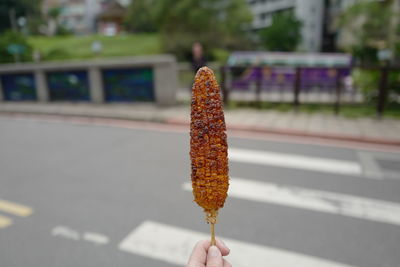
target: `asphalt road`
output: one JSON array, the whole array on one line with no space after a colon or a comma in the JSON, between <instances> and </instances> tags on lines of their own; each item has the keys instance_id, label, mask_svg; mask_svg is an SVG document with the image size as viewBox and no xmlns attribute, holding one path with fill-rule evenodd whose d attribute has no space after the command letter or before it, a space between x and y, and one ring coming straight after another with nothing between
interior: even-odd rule
<instances>
[{"instance_id":1,"label":"asphalt road","mask_svg":"<svg viewBox=\"0 0 400 267\"><path fill-rule=\"evenodd\" d=\"M184 188L189 180L188 134L180 132L144 129L131 129L64 122L56 123L30 119L0 117L0 267L83 266L177 266L191 249L192 243L201 233L209 234L202 211L192 200L192 194ZM292 260L294 266L332 266L395 267L400 265L400 154L316 145L230 137L229 145L233 150L229 168L233 186L225 206L220 212L217 234L228 240L227 245L232 245L232 259L236 266L286 266Z\"/></svg>"}]
</instances>

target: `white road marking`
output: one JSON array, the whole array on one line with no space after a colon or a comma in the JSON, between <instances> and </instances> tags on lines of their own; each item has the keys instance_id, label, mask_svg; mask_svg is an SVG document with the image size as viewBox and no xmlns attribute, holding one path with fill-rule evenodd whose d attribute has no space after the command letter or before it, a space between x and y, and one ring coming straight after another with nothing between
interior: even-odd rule
<instances>
[{"instance_id":1,"label":"white road marking","mask_svg":"<svg viewBox=\"0 0 400 267\"><path fill-rule=\"evenodd\" d=\"M358 153L361 164L362 163L364 171L370 176L374 176L374 178L382 179L387 178L400 180L400 173L397 171L385 169L382 169L379 165L377 161L380 160L386 161L385 160L396 162L400 165L400 153L390 153L370 152L360 152Z\"/></svg>"},{"instance_id":2,"label":"white road marking","mask_svg":"<svg viewBox=\"0 0 400 267\"><path fill-rule=\"evenodd\" d=\"M343 194L330 192L326 191L312 190L304 188L288 186L282 186L277 184L238 178L231 178L228 194L231 197L235 197L248 200L263 202L316 211L336 214L385 223L400 225L400 204L381 200L366 198ZM192 191L192 185L188 182L183 184L183 190Z\"/></svg>"},{"instance_id":3,"label":"white road marking","mask_svg":"<svg viewBox=\"0 0 400 267\"><path fill-rule=\"evenodd\" d=\"M80 234L76 231L64 226L58 226L52 229L52 235L54 236L58 236L77 241L81 240L80 239Z\"/></svg>"},{"instance_id":4,"label":"white road marking","mask_svg":"<svg viewBox=\"0 0 400 267\"><path fill-rule=\"evenodd\" d=\"M57 236L77 241L81 241L79 240L90 242L95 244L96 245L104 245L108 243L109 243L109 238L106 236L102 234L93 232L85 232L81 234L77 231L65 226L57 226L52 229L52 234L53 236Z\"/></svg>"},{"instance_id":5,"label":"white road marking","mask_svg":"<svg viewBox=\"0 0 400 267\"><path fill-rule=\"evenodd\" d=\"M381 169L374 158L374 157L373 153L362 151L358 151L358 155L359 161L362 166L362 168L364 176L371 178L378 179L383 179L384 176Z\"/></svg>"},{"instance_id":6,"label":"white road marking","mask_svg":"<svg viewBox=\"0 0 400 267\"><path fill-rule=\"evenodd\" d=\"M102 234L91 232L85 232L83 235L83 239L86 241L92 242L96 244L97 245L104 245L108 243L109 242L109 238L106 236Z\"/></svg>"},{"instance_id":7,"label":"white road marking","mask_svg":"<svg viewBox=\"0 0 400 267\"><path fill-rule=\"evenodd\" d=\"M362 170L361 166L358 162L330 159L325 159L314 157L280 153L263 151L251 150L246 149L230 148L228 154L231 161L250 163L257 164L268 165L291 168L308 170L349 175L353 175L362 176Z\"/></svg>"},{"instance_id":8,"label":"white road marking","mask_svg":"<svg viewBox=\"0 0 400 267\"><path fill-rule=\"evenodd\" d=\"M190 254L196 242L206 239L209 239L209 235L194 231L167 225L151 221L145 221L138 227L131 232L119 245L119 249L127 252L144 256L174 264L183 265L187 263ZM278 249L239 241L231 239L223 238L224 241L231 250L231 254L227 259L234 267L262 266L285 267L289 266L308 267L351 267L347 265L293 252Z\"/></svg>"}]
</instances>

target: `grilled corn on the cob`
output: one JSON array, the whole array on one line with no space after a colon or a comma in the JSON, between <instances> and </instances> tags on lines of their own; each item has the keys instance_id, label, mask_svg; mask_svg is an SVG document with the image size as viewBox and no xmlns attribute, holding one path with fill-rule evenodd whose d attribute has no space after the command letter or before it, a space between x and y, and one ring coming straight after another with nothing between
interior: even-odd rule
<instances>
[{"instance_id":1,"label":"grilled corn on the cob","mask_svg":"<svg viewBox=\"0 0 400 267\"><path fill-rule=\"evenodd\" d=\"M228 171L227 144L226 128L219 87L215 78L213 71L207 67L203 67L197 72L192 90L191 113L190 137L191 175L194 199L197 204L203 208L206 214L206 221L212 225L212 242L215 243L213 231L219 209L223 207L226 198L229 185Z\"/></svg>"}]
</instances>

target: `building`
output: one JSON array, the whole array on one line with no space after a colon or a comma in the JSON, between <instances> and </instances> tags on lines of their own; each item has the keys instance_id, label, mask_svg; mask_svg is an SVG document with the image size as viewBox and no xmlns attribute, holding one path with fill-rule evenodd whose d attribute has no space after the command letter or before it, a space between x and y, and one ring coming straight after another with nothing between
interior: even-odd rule
<instances>
[{"instance_id":1,"label":"building","mask_svg":"<svg viewBox=\"0 0 400 267\"><path fill-rule=\"evenodd\" d=\"M295 0L295 13L298 18L303 22L301 31L302 39L299 50L303 51L312 52L318 52L322 50L323 38L323 28L325 19L324 15L325 9L325 0Z\"/></svg>"},{"instance_id":2,"label":"building","mask_svg":"<svg viewBox=\"0 0 400 267\"><path fill-rule=\"evenodd\" d=\"M338 31L334 24L336 19L343 11L353 4L361 0L247 0L251 8L254 18L252 25L252 29L256 31L269 26L272 22L273 15L281 12L292 11L303 24L301 35L303 40L298 48L299 51L310 52L332 52L336 51L336 46Z\"/></svg>"},{"instance_id":3,"label":"building","mask_svg":"<svg viewBox=\"0 0 400 267\"><path fill-rule=\"evenodd\" d=\"M113 36L119 33L123 30L123 23L124 17L126 13L126 9L116 0L112 0L107 3L102 10L97 16L97 23L96 27L98 33L109 36Z\"/></svg>"},{"instance_id":4,"label":"building","mask_svg":"<svg viewBox=\"0 0 400 267\"><path fill-rule=\"evenodd\" d=\"M84 34L93 33L95 30L95 21L96 15L100 12L101 8L101 4L102 0L44 0L42 3L42 12L47 15L50 10L54 8L60 8L60 13L57 19L57 23L66 29L71 31L76 34Z\"/></svg>"},{"instance_id":5,"label":"building","mask_svg":"<svg viewBox=\"0 0 400 267\"><path fill-rule=\"evenodd\" d=\"M323 0L247 0L254 17L252 25L252 30L257 31L270 25L271 25L273 15L281 12L292 11L303 24L302 31L302 41L299 48L300 51L313 52L317 52L321 50L322 44L323 26L325 1Z\"/></svg>"},{"instance_id":6,"label":"building","mask_svg":"<svg viewBox=\"0 0 400 267\"><path fill-rule=\"evenodd\" d=\"M252 31L258 31L271 25L273 15L282 12L292 11L303 24L301 33L302 37L302 41L298 48L299 51L310 52L333 52L337 51L338 42L343 43L351 43L353 38L351 33L342 32L337 27L336 23L337 19L347 8L356 3L364 1L368 1L391 2L387 0L247 0L253 15ZM393 9L399 10L400 6L399 1L392 1Z\"/></svg>"},{"instance_id":7,"label":"building","mask_svg":"<svg viewBox=\"0 0 400 267\"><path fill-rule=\"evenodd\" d=\"M98 17L98 15L102 13L111 6L115 6L114 2L117 2L122 8L126 8L129 4L131 0L44 0L42 3L42 10L45 15L52 8L60 8L61 12L58 19L58 23L67 29L70 30L76 34L88 34L93 33L97 31L98 25L96 25L96 20Z\"/></svg>"},{"instance_id":8,"label":"building","mask_svg":"<svg viewBox=\"0 0 400 267\"><path fill-rule=\"evenodd\" d=\"M270 26L272 22L272 16L277 13L287 10L293 10L295 5L294 4L295 0L282 0L278 1L258 0L247 0L248 3L253 14L253 18L252 27L253 30L259 30L266 27Z\"/></svg>"}]
</instances>

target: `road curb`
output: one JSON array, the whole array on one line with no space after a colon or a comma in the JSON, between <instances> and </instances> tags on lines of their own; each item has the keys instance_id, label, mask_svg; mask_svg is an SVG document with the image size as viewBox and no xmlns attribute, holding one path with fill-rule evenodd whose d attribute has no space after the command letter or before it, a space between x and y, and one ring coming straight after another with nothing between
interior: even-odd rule
<instances>
[{"instance_id":1,"label":"road curb","mask_svg":"<svg viewBox=\"0 0 400 267\"><path fill-rule=\"evenodd\" d=\"M353 142L362 144L379 145L400 147L400 140L372 138L368 137L360 137L354 136L323 133L299 131L290 129L276 129L253 126L247 126L235 124L227 124L228 129L238 131L251 133L268 134L308 138L316 138L329 141L338 141ZM120 116L112 114L108 116L89 113L79 113L35 111L29 110L31 111L0 111L0 115L6 115L10 116L17 115L21 115L28 116L26 115L43 116L50 115L54 116L77 117L111 119L155 123L161 123L169 125L184 126L189 126L189 122L184 120L171 118L153 117L147 117L147 118L135 116Z\"/></svg>"},{"instance_id":2,"label":"road curb","mask_svg":"<svg viewBox=\"0 0 400 267\"><path fill-rule=\"evenodd\" d=\"M266 128L254 126L246 126L234 124L228 124L227 129L234 130L261 133L282 135L299 137L316 138L329 140L344 141L356 142L360 143L381 145L398 146L400 147L400 140L386 139L373 138L365 137L359 137L346 135L342 135L323 133L313 133L288 129L276 129ZM169 124L182 125L188 125L188 122L181 120L169 119L165 122Z\"/></svg>"}]
</instances>

